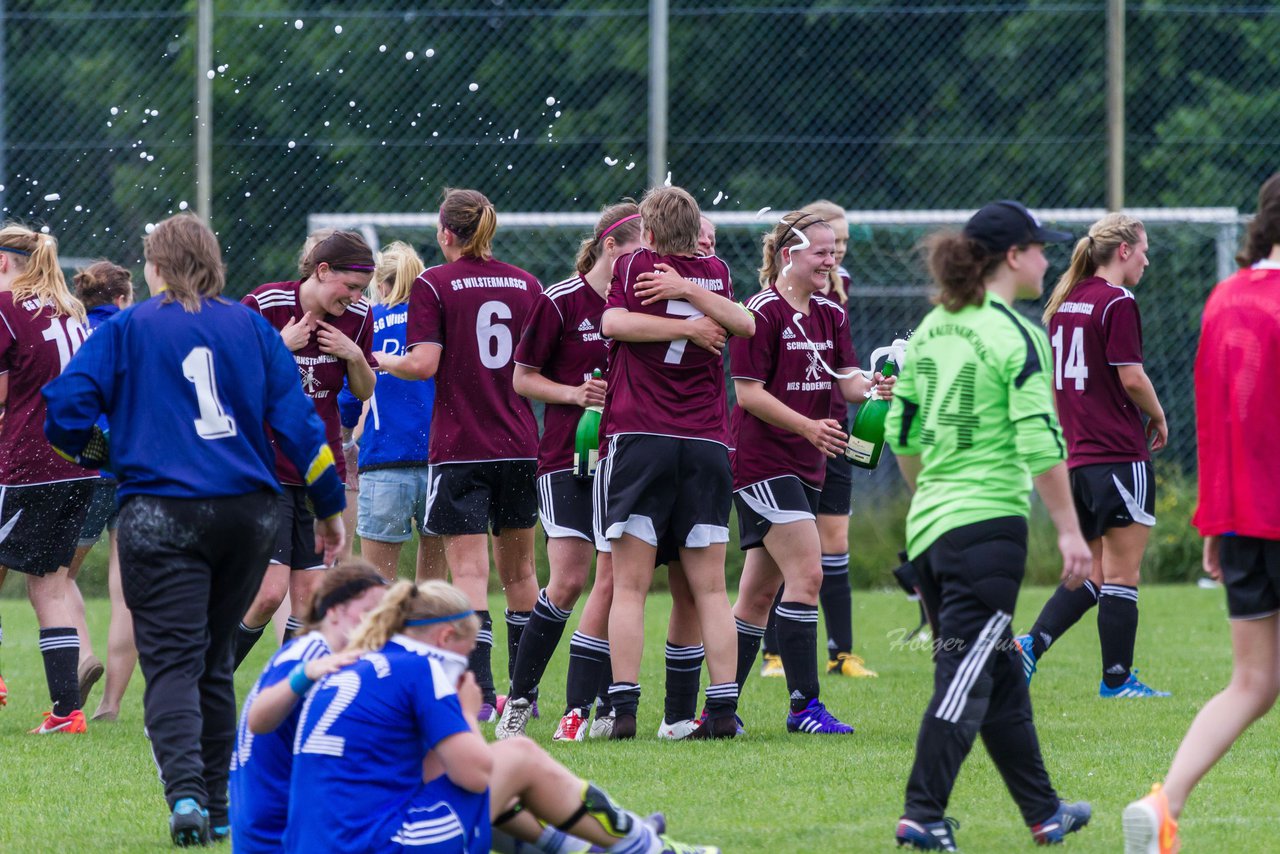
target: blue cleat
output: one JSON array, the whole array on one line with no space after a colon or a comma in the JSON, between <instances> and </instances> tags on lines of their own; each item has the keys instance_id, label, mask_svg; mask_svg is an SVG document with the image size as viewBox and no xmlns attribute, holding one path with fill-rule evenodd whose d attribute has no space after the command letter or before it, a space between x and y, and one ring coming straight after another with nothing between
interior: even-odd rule
<instances>
[{"instance_id":1,"label":"blue cleat","mask_svg":"<svg viewBox=\"0 0 1280 854\"><path fill-rule=\"evenodd\" d=\"M1037 669L1037 659L1034 652L1033 639L1030 634L1015 636L1014 641L1018 651L1027 683L1029 684Z\"/></svg>"},{"instance_id":2,"label":"blue cleat","mask_svg":"<svg viewBox=\"0 0 1280 854\"><path fill-rule=\"evenodd\" d=\"M1039 845L1061 844L1067 835L1081 829L1087 825L1091 817L1091 805L1085 801L1068 803L1060 800L1058 811L1047 820L1030 828L1034 841Z\"/></svg>"},{"instance_id":3,"label":"blue cleat","mask_svg":"<svg viewBox=\"0 0 1280 854\"><path fill-rule=\"evenodd\" d=\"M855 730L853 726L846 724L835 718L817 698L812 698L802 712L788 714L786 723L787 731L791 733L802 733L844 735L853 734Z\"/></svg>"},{"instance_id":4,"label":"blue cleat","mask_svg":"<svg viewBox=\"0 0 1280 854\"><path fill-rule=\"evenodd\" d=\"M209 813L192 798L182 798L175 803L169 822L172 842L178 847L201 846L207 845L210 840Z\"/></svg>"},{"instance_id":5,"label":"blue cleat","mask_svg":"<svg viewBox=\"0 0 1280 854\"><path fill-rule=\"evenodd\" d=\"M1124 683L1116 688L1109 688L1104 681L1100 682L1099 694L1100 698L1134 698L1167 697L1172 695L1168 692L1155 690L1142 682L1137 678L1138 669L1134 669Z\"/></svg>"},{"instance_id":6,"label":"blue cleat","mask_svg":"<svg viewBox=\"0 0 1280 854\"><path fill-rule=\"evenodd\" d=\"M899 820L895 836L899 847L908 846L917 850L958 851L952 831L959 829L959 821L949 817L937 822L917 822L904 816Z\"/></svg>"}]
</instances>

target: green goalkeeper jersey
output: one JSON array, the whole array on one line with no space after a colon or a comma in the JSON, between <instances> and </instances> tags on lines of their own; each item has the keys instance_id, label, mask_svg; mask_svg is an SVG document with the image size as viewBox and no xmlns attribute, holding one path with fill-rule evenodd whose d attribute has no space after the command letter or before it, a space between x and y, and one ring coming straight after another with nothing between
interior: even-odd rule
<instances>
[{"instance_id":1,"label":"green goalkeeper jersey","mask_svg":"<svg viewBox=\"0 0 1280 854\"><path fill-rule=\"evenodd\" d=\"M1012 310L1003 299L988 292L981 306L970 306L953 313L940 306L933 309L912 334L886 423L886 439L899 455L920 455L921 469L906 521L908 555L915 558L944 533L959 527L1000 517L1027 515L1031 479L1066 458L1066 448L1055 412L1051 383L1052 363L1048 339L1041 329Z\"/></svg>"}]
</instances>

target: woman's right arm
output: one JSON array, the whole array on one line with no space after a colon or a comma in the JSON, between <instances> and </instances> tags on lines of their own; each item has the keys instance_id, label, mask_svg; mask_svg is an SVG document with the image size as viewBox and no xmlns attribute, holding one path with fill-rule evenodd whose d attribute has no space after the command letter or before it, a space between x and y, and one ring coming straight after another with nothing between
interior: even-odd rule
<instances>
[{"instance_id":1,"label":"woman's right arm","mask_svg":"<svg viewBox=\"0 0 1280 854\"><path fill-rule=\"evenodd\" d=\"M401 355L378 353L373 354L381 370L403 380L426 380L434 377L438 370L443 349L441 345L428 342L419 344L410 349L407 354Z\"/></svg>"},{"instance_id":2,"label":"woman's right arm","mask_svg":"<svg viewBox=\"0 0 1280 854\"><path fill-rule=\"evenodd\" d=\"M705 316L694 320L653 316L642 312L634 312L623 309L610 309L603 314L602 331L605 336L614 340L632 343L666 342L686 339L713 353L722 353L727 337L727 331L711 318Z\"/></svg>"},{"instance_id":3,"label":"woman's right arm","mask_svg":"<svg viewBox=\"0 0 1280 854\"><path fill-rule=\"evenodd\" d=\"M470 792L482 792L488 787L493 767L493 759L488 746L480 732L476 716L482 701L480 690L472 673L467 670L458 683L458 702L469 729L449 736L437 743L424 759L424 775L431 767L443 767L443 773L456 785Z\"/></svg>"},{"instance_id":4,"label":"woman's right arm","mask_svg":"<svg viewBox=\"0 0 1280 854\"><path fill-rule=\"evenodd\" d=\"M552 404L569 405L581 407L596 406L603 406L606 384L604 380L590 379L578 386L559 383L545 376L540 369L517 363L514 368L513 387L517 394L527 398Z\"/></svg>"},{"instance_id":5,"label":"woman's right arm","mask_svg":"<svg viewBox=\"0 0 1280 854\"><path fill-rule=\"evenodd\" d=\"M297 693L291 676L283 678L259 692L247 709L247 721L250 731L256 734L264 734L274 731L285 719L306 694L307 684L301 694ZM342 652L320 657L305 663L304 672L309 684L358 660L364 650L348 650Z\"/></svg>"}]
</instances>

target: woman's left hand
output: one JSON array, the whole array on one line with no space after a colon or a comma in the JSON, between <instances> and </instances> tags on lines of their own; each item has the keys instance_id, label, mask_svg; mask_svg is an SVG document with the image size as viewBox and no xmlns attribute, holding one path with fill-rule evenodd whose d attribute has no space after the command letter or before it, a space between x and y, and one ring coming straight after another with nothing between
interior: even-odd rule
<instances>
[{"instance_id":1,"label":"woman's left hand","mask_svg":"<svg viewBox=\"0 0 1280 854\"><path fill-rule=\"evenodd\" d=\"M662 300L687 300L689 289L697 286L682 277L670 266L664 263L656 263L653 271L647 271L639 275L634 289L635 294L641 301L641 305L649 305Z\"/></svg>"},{"instance_id":2,"label":"woman's left hand","mask_svg":"<svg viewBox=\"0 0 1280 854\"><path fill-rule=\"evenodd\" d=\"M897 377L885 377L881 372L876 372L873 377L873 381L876 395L883 400L891 400L893 396L893 388L897 381Z\"/></svg>"}]
</instances>

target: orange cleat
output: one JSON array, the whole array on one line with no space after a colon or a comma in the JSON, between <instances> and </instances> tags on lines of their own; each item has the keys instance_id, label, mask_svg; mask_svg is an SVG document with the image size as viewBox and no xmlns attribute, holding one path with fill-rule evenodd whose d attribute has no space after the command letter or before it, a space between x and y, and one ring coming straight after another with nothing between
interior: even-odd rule
<instances>
[{"instance_id":1,"label":"orange cleat","mask_svg":"<svg viewBox=\"0 0 1280 854\"><path fill-rule=\"evenodd\" d=\"M87 724L81 710L77 709L66 716L57 716L51 711L44 713L44 720L41 725L29 732L32 734L45 734L62 733L75 734L87 732Z\"/></svg>"},{"instance_id":2,"label":"orange cleat","mask_svg":"<svg viewBox=\"0 0 1280 854\"><path fill-rule=\"evenodd\" d=\"M1177 823L1171 815L1167 797L1160 783L1153 785L1151 793L1145 797L1129 804L1123 811L1122 820L1125 843L1125 854L1177 854L1180 848Z\"/></svg>"}]
</instances>

